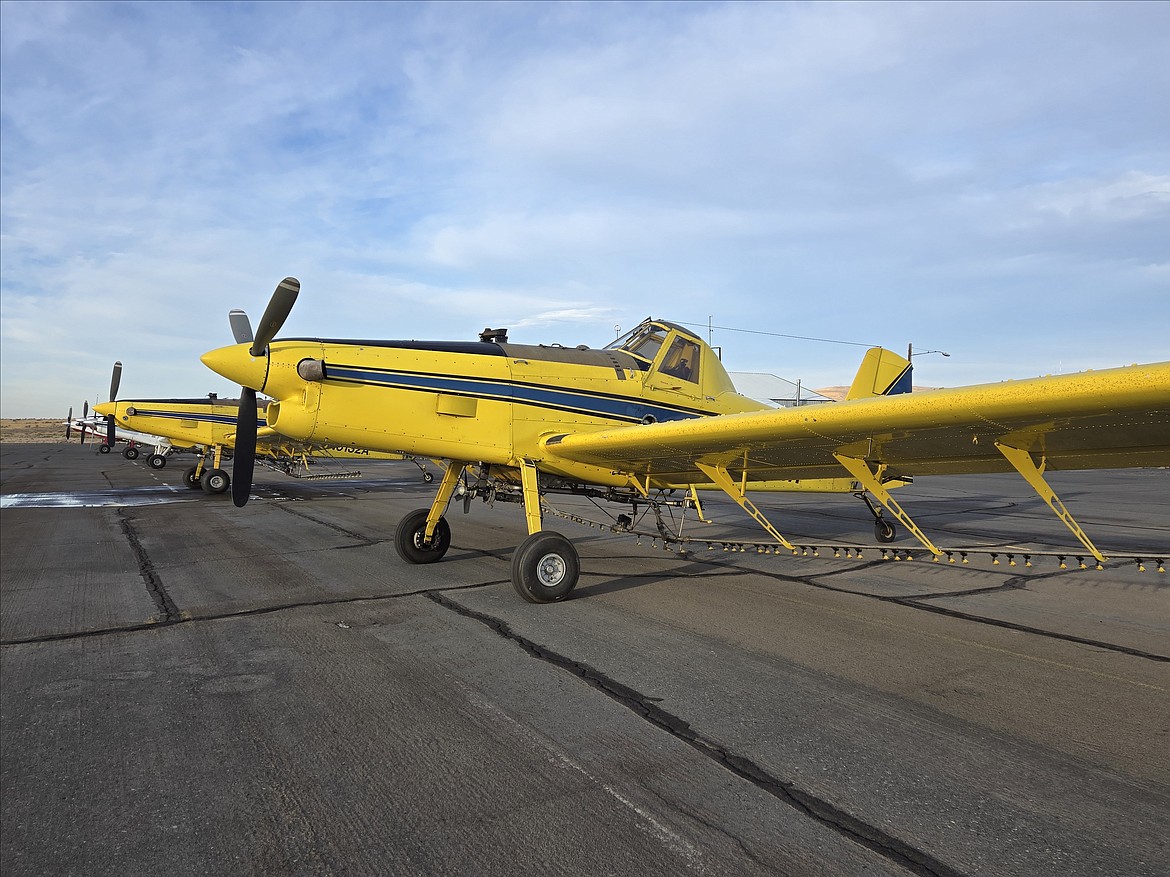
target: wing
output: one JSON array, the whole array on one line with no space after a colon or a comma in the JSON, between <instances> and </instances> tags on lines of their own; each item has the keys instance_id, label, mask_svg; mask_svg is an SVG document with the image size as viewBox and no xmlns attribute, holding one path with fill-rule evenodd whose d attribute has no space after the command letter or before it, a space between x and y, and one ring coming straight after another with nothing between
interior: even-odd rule
<instances>
[{"instance_id":1,"label":"wing","mask_svg":"<svg viewBox=\"0 0 1170 877\"><path fill-rule=\"evenodd\" d=\"M841 456L885 467L885 477L1011 471L1013 466L999 445L1033 454L1049 470L1170 466L1170 361L1115 369L858 400L554 436L544 443L549 456L599 466L666 484L702 483L709 480L698 467L723 467L753 482L838 477L846 475Z\"/></svg>"}]
</instances>

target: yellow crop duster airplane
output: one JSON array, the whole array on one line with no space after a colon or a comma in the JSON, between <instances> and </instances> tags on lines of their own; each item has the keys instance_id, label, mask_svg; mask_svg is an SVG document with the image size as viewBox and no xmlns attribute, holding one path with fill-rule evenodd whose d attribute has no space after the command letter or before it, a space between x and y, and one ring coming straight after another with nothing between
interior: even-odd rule
<instances>
[{"instance_id":1,"label":"yellow crop duster airplane","mask_svg":"<svg viewBox=\"0 0 1170 877\"><path fill-rule=\"evenodd\" d=\"M267 427L297 440L370 448L450 460L432 504L405 516L395 534L396 551L409 563L430 563L442 558L451 541L444 513L459 485L466 498L522 500L529 534L512 556L512 583L521 596L534 603L565 599L579 579L579 556L568 538L543 528L542 494L568 492L657 509L669 503L661 491L683 488L697 505L696 487L718 487L737 502L781 545L796 550L747 497L752 490L849 491L862 496L874 514L879 540L893 539L893 527L869 499L871 495L937 558L942 553L890 494L890 489L917 475L1018 471L1095 558L1105 560L1047 483L1046 471L1170 465L1170 362L909 394L910 363L887 349L871 348L845 402L809 407L772 410L739 395L712 349L680 325L648 319L621 339L600 350L511 344L502 330L486 330L476 342L445 342L303 339L274 340L299 294L299 281L288 277L277 287L253 340L205 353L203 363L242 386L232 493L237 506L248 499L256 431L256 391L274 398L266 410Z\"/></svg>"}]
</instances>

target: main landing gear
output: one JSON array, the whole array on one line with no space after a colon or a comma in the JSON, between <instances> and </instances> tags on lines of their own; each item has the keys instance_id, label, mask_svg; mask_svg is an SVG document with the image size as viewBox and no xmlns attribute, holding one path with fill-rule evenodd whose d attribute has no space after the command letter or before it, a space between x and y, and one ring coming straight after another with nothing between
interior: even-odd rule
<instances>
[{"instance_id":1,"label":"main landing gear","mask_svg":"<svg viewBox=\"0 0 1170 877\"><path fill-rule=\"evenodd\" d=\"M231 479L227 471L219 467L222 457L222 448L217 446L208 456L203 458L199 463L185 470L183 477L183 482L186 487L193 490L201 489L205 492L211 494L223 494L230 488Z\"/></svg>"},{"instance_id":2,"label":"main landing gear","mask_svg":"<svg viewBox=\"0 0 1170 877\"><path fill-rule=\"evenodd\" d=\"M550 531L539 531L526 538L516 550L513 556L511 575L514 588L521 597L532 603L557 602L567 597L578 581L580 569L579 556L573 544L565 537L558 533Z\"/></svg>"},{"instance_id":3,"label":"main landing gear","mask_svg":"<svg viewBox=\"0 0 1170 877\"><path fill-rule=\"evenodd\" d=\"M436 562L443 557L450 545L451 532L445 517L439 517L432 530L429 539L425 533L430 508L416 510L408 514L398 525L395 535L395 548L401 558L412 564L426 564Z\"/></svg>"},{"instance_id":4,"label":"main landing gear","mask_svg":"<svg viewBox=\"0 0 1170 877\"><path fill-rule=\"evenodd\" d=\"M229 475L225 470L218 468L204 469L201 463L187 469L183 476L183 483L187 488L196 490L201 489L210 494L222 494L228 490L231 480Z\"/></svg>"},{"instance_id":5,"label":"main landing gear","mask_svg":"<svg viewBox=\"0 0 1170 877\"><path fill-rule=\"evenodd\" d=\"M534 464L526 461L521 466L523 502L530 535L516 549L512 562L512 585L519 595L530 603L546 603L564 600L577 584L580 572L579 556L573 544L561 534L543 529L537 469ZM413 564L433 563L441 559L450 546L450 528L442 513L449 504L466 464L453 462L447 467L432 505L409 513L399 524L395 534L395 549L402 559Z\"/></svg>"}]
</instances>

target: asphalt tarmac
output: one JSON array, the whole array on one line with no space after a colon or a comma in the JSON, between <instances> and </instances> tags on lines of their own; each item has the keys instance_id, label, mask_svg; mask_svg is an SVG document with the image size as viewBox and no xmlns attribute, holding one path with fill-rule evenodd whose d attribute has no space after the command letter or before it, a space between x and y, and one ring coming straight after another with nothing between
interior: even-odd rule
<instances>
[{"instance_id":1,"label":"asphalt tarmac","mask_svg":"<svg viewBox=\"0 0 1170 877\"><path fill-rule=\"evenodd\" d=\"M550 518L546 524L573 538L582 556L582 583L565 604L525 604L509 585L511 551L526 533L518 505L451 507L452 548L440 564L408 567L393 550L393 529L403 513L428 504L432 491L411 463L362 463L363 480L299 480L260 470L247 508L182 487L183 457L161 471L75 445L0 445L2 596L0 603L0 871L16 875L862 875L1164 875L1170 873L1170 576L1156 569L1170 559L1170 471L1053 474L1052 484L1086 531L1112 557L1103 570L1079 570L1071 534L1019 477L924 478L897 497L939 545L969 549L968 564L880 558L867 509L853 497L756 497L781 532L819 554L795 557L723 549L763 539L741 510L712 496L703 506L714 524L684 520L681 532L699 539L684 556L656 541ZM578 500L553 502L570 516L604 522L609 512ZM862 544L873 549L834 559L831 546Z\"/></svg>"}]
</instances>

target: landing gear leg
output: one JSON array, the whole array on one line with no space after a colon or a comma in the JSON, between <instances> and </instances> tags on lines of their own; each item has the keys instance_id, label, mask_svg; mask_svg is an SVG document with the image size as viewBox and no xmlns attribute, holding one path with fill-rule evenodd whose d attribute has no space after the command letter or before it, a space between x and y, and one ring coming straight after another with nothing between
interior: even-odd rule
<instances>
[{"instance_id":1,"label":"landing gear leg","mask_svg":"<svg viewBox=\"0 0 1170 877\"><path fill-rule=\"evenodd\" d=\"M221 494L227 491L230 485L230 475L220 467L223 453L223 445L215 445L212 451L212 461L210 469L206 468L207 458L204 458L204 470L200 477L200 485L205 492L211 494Z\"/></svg>"},{"instance_id":2,"label":"landing gear leg","mask_svg":"<svg viewBox=\"0 0 1170 877\"><path fill-rule=\"evenodd\" d=\"M443 513L449 503L466 464L452 462L445 471L435 498L430 507L413 511L401 520L395 532L395 548L400 557L409 563L420 564L437 562L444 556L450 545L450 529Z\"/></svg>"},{"instance_id":3,"label":"landing gear leg","mask_svg":"<svg viewBox=\"0 0 1170 877\"><path fill-rule=\"evenodd\" d=\"M542 513L540 499L538 471L534 462L525 460L520 464L525 514L530 535L517 549L513 556L512 569L512 583L518 594L528 602L539 603L557 602L565 599L577 584L580 570L579 555L572 543L559 533L542 530Z\"/></svg>"},{"instance_id":4,"label":"landing gear leg","mask_svg":"<svg viewBox=\"0 0 1170 877\"><path fill-rule=\"evenodd\" d=\"M186 487L190 489L201 489L201 477L203 473L203 465L202 461L200 463L187 469L184 473L183 478L183 482Z\"/></svg>"}]
</instances>

